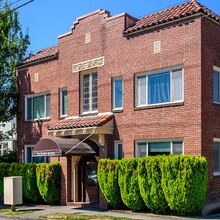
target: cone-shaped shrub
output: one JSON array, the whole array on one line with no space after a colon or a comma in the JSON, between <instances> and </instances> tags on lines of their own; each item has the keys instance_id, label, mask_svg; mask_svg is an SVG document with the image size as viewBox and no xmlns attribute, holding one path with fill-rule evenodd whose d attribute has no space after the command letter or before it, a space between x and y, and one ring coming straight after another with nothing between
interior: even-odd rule
<instances>
[{"instance_id":1,"label":"cone-shaped shrub","mask_svg":"<svg viewBox=\"0 0 220 220\"><path fill-rule=\"evenodd\" d=\"M161 176L162 176L160 168L160 164L162 157L160 156L156 156L152 157L150 156L148 157L140 158L138 162L138 182L140 190L140 193L146 205L152 212L157 213L161 213L161 214L165 213L168 208L168 205L165 198L162 187L161 180Z\"/></svg>"},{"instance_id":2,"label":"cone-shaped shrub","mask_svg":"<svg viewBox=\"0 0 220 220\"><path fill-rule=\"evenodd\" d=\"M178 215L200 214L202 209L204 205L206 190L208 173L207 172L207 163L205 157L185 156L179 155L181 156L168 156L163 158L162 169L162 186L166 200L171 210L175 211Z\"/></svg>"},{"instance_id":3,"label":"cone-shaped shrub","mask_svg":"<svg viewBox=\"0 0 220 220\"><path fill-rule=\"evenodd\" d=\"M98 166L98 180L100 189L108 204L109 204L115 208L119 208L122 204L121 196L120 194L120 190L118 182L118 171L119 161L117 160L103 159L99 161Z\"/></svg>"},{"instance_id":4,"label":"cone-shaped shrub","mask_svg":"<svg viewBox=\"0 0 220 220\"><path fill-rule=\"evenodd\" d=\"M52 204L56 203L60 201L61 191L61 181L60 183L61 175L61 164L57 162L53 163L45 163L37 164L36 170L37 176L37 184L40 194L46 203Z\"/></svg>"},{"instance_id":5,"label":"cone-shaped shrub","mask_svg":"<svg viewBox=\"0 0 220 220\"><path fill-rule=\"evenodd\" d=\"M138 159L134 158L127 159L123 158L125 159L120 160L118 173L118 177L121 195L122 200L127 207L133 210L141 210L144 206L144 202L141 197L138 185L138 169L137 171L138 165Z\"/></svg>"}]
</instances>

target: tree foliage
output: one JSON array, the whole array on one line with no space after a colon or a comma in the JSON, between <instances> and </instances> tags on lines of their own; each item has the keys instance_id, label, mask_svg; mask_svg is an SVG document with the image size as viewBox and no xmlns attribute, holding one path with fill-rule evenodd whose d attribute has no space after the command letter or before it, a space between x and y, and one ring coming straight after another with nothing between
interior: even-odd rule
<instances>
[{"instance_id":1,"label":"tree foliage","mask_svg":"<svg viewBox=\"0 0 220 220\"><path fill-rule=\"evenodd\" d=\"M16 115L17 109L17 98L18 94L17 89L16 66L23 61L26 54L27 49L29 45L29 38L28 34L23 35L22 31L18 16L18 12L10 7L7 0L0 0L0 7L1 5L0 14L0 121L4 122L9 121L12 117Z\"/></svg>"}]
</instances>

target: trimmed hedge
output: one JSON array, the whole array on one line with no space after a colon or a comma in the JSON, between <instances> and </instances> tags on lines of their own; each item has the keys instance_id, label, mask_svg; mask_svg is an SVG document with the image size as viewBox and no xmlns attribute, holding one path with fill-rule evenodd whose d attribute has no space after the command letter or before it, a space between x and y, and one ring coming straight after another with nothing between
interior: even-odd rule
<instances>
[{"instance_id":1,"label":"trimmed hedge","mask_svg":"<svg viewBox=\"0 0 220 220\"><path fill-rule=\"evenodd\" d=\"M204 157L186 156L181 156L173 156L163 157L162 170L162 186L166 199L171 210L176 211L178 215L200 214L203 207L204 206L206 190L208 176L207 163L206 159Z\"/></svg>"},{"instance_id":2,"label":"trimmed hedge","mask_svg":"<svg viewBox=\"0 0 220 220\"><path fill-rule=\"evenodd\" d=\"M161 183L161 178L162 176L160 168L160 162L162 158L161 156L157 156L153 157L149 156L149 157L140 158L138 161L138 182L140 190L140 193L147 207L154 213L158 213L165 214L168 209L168 205L164 195Z\"/></svg>"},{"instance_id":3,"label":"trimmed hedge","mask_svg":"<svg viewBox=\"0 0 220 220\"><path fill-rule=\"evenodd\" d=\"M3 196L4 188L4 177L10 176L9 175L10 163L0 163L0 196Z\"/></svg>"},{"instance_id":4,"label":"trimmed hedge","mask_svg":"<svg viewBox=\"0 0 220 220\"><path fill-rule=\"evenodd\" d=\"M99 183L104 196L109 203L109 198L111 198L111 202L114 201L114 192L116 195L117 183L117 172L113 175L114 169L116 172L116 163L118 167L118 181L122 200L127 207L133 210L139 210L143 208L144 202L151 211L155 213L166 213L170 210L179 215L192 215L201 214L201 211L204 205L205 199L208 176L208 166L205 157L187 156L180 155L176 156L171 155L169 156L157 156L141 158L125 159L116 162L115 160L99 160L98 179ZM107 179L109 178L114 178L111 180Z\"/></svg>"},{"instance_id":5,"label":"trimmed hedge","mask_svg":"<svg viewBox=\"0 0 220 220\"><path fill-rule=\"evenodd\" d=\"M120 190L118 182L118 170L119 162L118 160L102 159L98 164L98 180L100 189L106 200L108 204L109 204L115 208L119 208L123 204L121 198L120 194Z\"/></svg>"},{"instance_id":6,"label":"trimmed hedge","mask_svg":"<svg viewBox=\"0 0 220 220\"><path fill-rule=\"evenodd\" d=\"M60 178L61 168L61 164L57 162L53 162L55 163L43 163L37 164L36 168L37 178L37 184L40 194L46 203L52 204L56 203L60 201L61 193L61 183Z\"/></svg>"},{"instance_id":7,"label":"trimmed hedge","mask_svg":"<svg viewBox=\"0 0 220 220\"><path fill-rule=\"evenodd\" d=\"M120 162L119 164L118 177L121 195L122 200L127 207L135 211L140 210L144 207L144 202L140 194L139 188L138 185L138 170L137 172L138 165L138 161L136 158L132 158L128 159L123 158Z\"/></svg>"},{"instance_id":8,"label":"trimmed hedge","mask_svg":"<svg viewBox=\"0 0 220 220\"><path fill-rule=\"evenodd\" d=\"M54 203L58 201L59 201L60 195L60 183L61 167L60 163L41 164L29 163L0 163L0 196L3 196L3 190L4 192L3 185L3 181L4 177L11 176L22 176L23 195L25 199L29 201L38 202L42 201L42 197L46 203ZM37 176L42 176L39 174L37 174L37 170L38 165L40 168L41 166L46 167L46 171L42 168L38 169L40 171L44 170L45 176L45 180L43 177L41 183L47 183L45 185L45 191L47 190L47 192L41 197L38 187L37 180ZM39 185L42 187L40 183ZM54 177L54 180L50 180L53 179ZM50 191L52 190L53 192Z\"/></svg>"}]
</instances>

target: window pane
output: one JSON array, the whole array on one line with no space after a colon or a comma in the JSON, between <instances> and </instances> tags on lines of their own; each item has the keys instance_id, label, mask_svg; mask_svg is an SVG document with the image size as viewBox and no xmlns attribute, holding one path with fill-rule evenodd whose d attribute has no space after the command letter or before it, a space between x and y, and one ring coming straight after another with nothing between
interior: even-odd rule
<instances>
[{"instance_id":1,"label":"window pane","mask_svg":"<svg viewBox=\"0 0 220 220\"><path fill-rule=\"evenodd\" d=\"M95 73L92 73L92 111L97 110L98 108L98 92L97 87L98 89L97 84L97 72L93 72Z\"/></svg>"},{"instance_id":2,"label":"window pane","mask_svg":"<svg viewBox=\"0 0 220 220\"><path fill-rule=\"evenodd\" d=\"M123 86L122 83L122 79L116 79L118 80L114 80L114 108L121 108L122 106L123 95L122 86Z\"/></svg>"},{"instance_id":3,"label":"window pane","mask_svg":"<svg viewBox=\"0 0 220 220\"><path fill-rule=\"evenodd\" d=\"M67 115L68 101L68 99L67 90L63 90L62 92L61 90L61 101L62 101L61 106L62 110L61 108L61 115Z\"/></svg>"},{"instance_id":4,"label":"window pane","mask_svg":"<svg viewBox=\"0 0 220 220\"><path fill-rule=\"evenodd\" d=\"M137 79L138 93L138 105L146 105L147 103L146 99L147 97L146 90L147 92L146 88L147 90L146 85L146 76L142 77L138 77Z\"/></svg>"},{"instance_id":5,"label":"window pane","mask_svg":"<svg viewBox=\"0 0 220 220\"><path fill-rule=\"evenodd\" d=\"M146 152L147 154L146 149L146 143L137 143L135 153L135 157L144 157L147 155Z\"/></svg>"},{"instance_id":6,"label":"window pane","mask_svg":"<svg viewBox=\"0 0 220 220\"><path fill-rule=\"evenodd\" d=\"M168 72L166 73L165 73L150 75L148 77L148 104L152 104L161 103L170 102L170 73Z\"/></svg>"},{"instance_id":7,"label":"window pane","mask_svg":"<svg viewBox=\"0 0 220 220\"><path fill-rule=\"evenodd\" d=\"M26 147L26 161L27 163L32 162L32 148L34 147Z\"/></svg>"},{"instance_id":8,"label":"window pane","mask_svg":"<svg viewBox=\"0 0 220 220\"><path fill-rule=\"evenodd\" d=\"M34 97L33 100L33 119L36 119L45 117L44 108L44 96L40 96L38 97Z\"/></svg>"},{"instance_id":9,"label":"window pane","mask_svg":"<svg viewBox=\"0 0 220 220\"><path fill-rule=\"evenodd\" d=\"M115 143L115 159L122 159L123 157L123 147L122 143Z\"/></svg>"},{"instance_id":10,"label":"window pane","mask_svg":"<svg viewBox=\"0 0 220 220\"><path fill-rule=\"evenodd\" d=\"M183 142L173 142L173 155L182 154L183 152Z\"/></svg>"},{"instance_id":11,"label":"window pane","mask_svg":"<svg viewBox=\"0 0 220 220\"><path fill-rule=\"evenodd\" d=\"M219 73L216 71L214 71L213 82L213 98L214 102L218 102L220 101L219 96Z\"/></svg>"},{"instance_id":12,"label":"window pane","mask_svg":"<svg viewBox=\"0 0 220 220\"><path fill-rule=\"evenodd\" d=\"M148 155L153 155L151 156L155 155L166 154L166 155L171 153L171 143L169 142L158 142L156 143L148 143L148 147L149 151Z\"/></svg>"},{"instance_id":13,"label":"window pane","mask_svg":"<svg viewBox=\"0 0 220 220\"><path fill-rule=\"evenodd\" d=\"M32 118L32 98L27 98L27 120L31 120Z\"/></svg>"},{"instance_id":14,"label":"window pane","mask_svg":"<svg viewBox=\"0 0 220 220\"><path fill-rule=\"evenodd\" d=\"M90 98L89 83L89 76L90 76L89 74L85 74L84 76L83 74L83 111L86 112L90 110Z\"/></svg>"},{"instance_id":15,"label":"window pane","mask_svg":"<svg viewBox=\"0 0 220 220\"><path fill-rule=\"evenodd\" d=\"M177 101L182 100L182 70L175 70L177 71L173 71L172 77L173 89L173 100L171 101Z\"/></svg>"},{"instance_id":16,"label":"window pane","mask_svg":"<svg viewBox=\"0 0 220 220\"><path fill-rule=\"evenodd\" d=\"M220 154L219 147L219 143L218 142L214 142L214 172L220 172L220 166L219 159L220 161L219 152Z\"/></svg>"},{"instance_id":17,"label":"window pane","mask_svg":"<svg viewBox=\"0 0 220 220\"><path fill-rule=\"evenodd\" d=\"M50 103L51 101L50 96L51 98L50 94L47 94L46 97L46 117L50 117Z\"/></svg>"}]
</instances>

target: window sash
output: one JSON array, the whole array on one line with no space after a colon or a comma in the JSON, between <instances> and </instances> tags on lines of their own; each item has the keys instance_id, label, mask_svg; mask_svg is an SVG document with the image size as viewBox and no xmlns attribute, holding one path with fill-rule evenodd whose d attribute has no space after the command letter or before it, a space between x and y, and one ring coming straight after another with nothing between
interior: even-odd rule
<instances>
[{"instance_id":1,"label":"window sash","mask_svg":"<svg viewBox=\"0 0 220 220\"><path fill-rule=\"evenodd\" d=\"M156 141L136 141L135 144L135 157L153 156L158 155L163 155L163 154L167 155L171 154L175 155L179 154L183 154L183 141L174 140L170 141L158 141L154 140Z\"/></svg>"},{"instance_id":2,"label":"window sash","mask_svg":"<svg viewBox=\"0 0 220 220\"><path fill-rule=\"evenodd\" d=\"M123 107L123 80L120 78L115 78L117 79L113 79L113 109L122 109Z\"/></svg>"},{"instance_id":3,"label":"window sash","mask_svg":"<svg viewBox=\"0 0 220 220\"><path fill-rule=\"evenodd\" d=\"M141 106L152 105L168 103L177 102L183 101L183 69L178 69L174 70L171 70L158 73L142 74L138 74L136 77L136 105L137 107Z\"/></svg>"},{"instance_id":4,"label":"window sash","mask_svg":"<svg viewBox=\"0 0 220 220\"><path fill-rule=\"evenodd\" d=\"M68 113L68 93L66 89L62 89L61 91L60 89L60 115L62 116L66 116Z\"/></svg>"},{"instance_id":5,"label":"window sash","mask_svg":"<svg viewBox=\"0 0 220 220\"><path fill-rule=\"evenodd\" d=\"M93 72L91 73L87 73L82 75L82 112L84 113L96 111L98 110L98 77L97 79L98 75L97 72Z\"/></svg>"},{"instance_id":6,"label":"window sash","mask_svg":"<svg viewBox=\"0 0 220 220\"><path fill-rule=\"evenodd\" d=\"M114 158L120 160L118 159L122 159L124 157L123 150L123 143L121 141L117 141L115 142L114 153Z\"/></svg>"},{"instance_id":7,"label":"window sash","mask_svg":"<svg viewBox=\"0 0 220 220\"><path fill-rule=\"evenodd\" d=\"M42 163L49 162L49 157L41 156L43 157L32 157L32 151L34 150L34 146L25 146L25 163Z\"/></svg>"},{"instance_id":8,"label":"window sash","mask_svg":"<svg viewBox=\"0 0 220 220\"><path fill-rule=\"evenodd\" d=\"M220 72L219 72L216 70L214 70L213 73L213 101L216 103L220 103Z\"/></svg>"},{"instance_id":9,"label":"window sash","mask_svg":"<svg viewBox=\"0 0 220 220\"><path fill-rule=\"evenodd\" d=\"M44 118L49 118L51 113L50 114L50 109L51 95L49 94L46 94L42 95L36 95L31 97L27 97L26 100L26 120L32 120Z\"/></svg>"},{"instance_id":10,"label":"window sash","mask_svg":"<svg viewBox=\"0 0 220 220\"><path fill-rule=\"evenodd\" d=\"M213 148L214 158L214 173L220 174L220 142L214 142L214 148L213 146L214 150Z\"/></svg>"}]
</instances>

